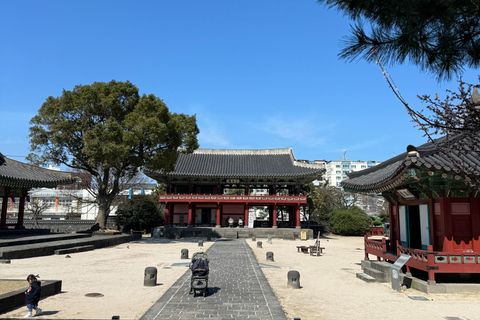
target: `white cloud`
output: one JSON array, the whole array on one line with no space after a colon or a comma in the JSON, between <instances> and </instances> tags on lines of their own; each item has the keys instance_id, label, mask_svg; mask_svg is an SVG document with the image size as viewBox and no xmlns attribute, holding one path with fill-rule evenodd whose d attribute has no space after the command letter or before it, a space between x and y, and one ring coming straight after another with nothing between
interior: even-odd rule
<instances>
[{"instance_id":1,"label":"white cloud","mask_svg":"<svg viewBox=\"0 0 480 320\"><path fill-rule=\"evenodd\" d=\"M300 115L292 115L290 119L286 116L278 116L270 117L260 123L252 124L260 130L271 135L273 135L285 140L287 144L306 145L313 147L325 146L326 140L322 133L328 130L333 130L336 124L332 123L326 125L321 121L315 117L311 117L304 114Z\"/></svg>"}]
</instances>

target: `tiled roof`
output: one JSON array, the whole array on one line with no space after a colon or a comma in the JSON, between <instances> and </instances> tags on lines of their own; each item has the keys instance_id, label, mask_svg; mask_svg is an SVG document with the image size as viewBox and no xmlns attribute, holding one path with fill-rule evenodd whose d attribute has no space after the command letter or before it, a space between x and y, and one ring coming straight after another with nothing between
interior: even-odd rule
<instances>
[{"instance_id":1,"label":"tiled roof","mask_svg":"<svg viewBox=\"0 0 480 320\"><path fill-rule=\"evenodd\" d=\"M72 179L71 174L67 172L62 172L41 168L20 162L7 158L0 153L0 186L15 187L23 187L27 188L38 187L55 187L58 185L74 184L74 179Z\"/></svg>"},{"instance_id":2,"label":"tiled roof","mask_svg":"<svg viewBox=\"0 0 480 320\"><path fill-rule=\"evenodd\" d=\"M198 177L226 179L227 178L250 179L263 178L296 179L308 178L312 181L323 173L324 169L317 165L306 163L296 161L291 148L285 148L283 149L241 150L215 149L198 149L190 154L179 153L175 166L174 171L166 173L162 171L150 172L146 169L145 173L149 176L158 180L186 177L198 178Z\"/></svg>"},{"instance_id":3,"label":"tiled roof","mask_svg":"<svg viewBox=\"0 0 480 320\"><path fill-rule=\"evenodd\" d=\"M348 174L348 179L341 182L341 184L345 189L355 191L373 191L377 192L379 188L384 186L390 183L404 173L407 168L412 167L422 168L449 172L454 170L454 166L453 161L458 161L467 165L471 169L476 170L480 175L480 155L474 151L465 152L456 154L450 153L448 156L438 150L435 143L429 142L416 148L410 146L407 148L411 152L406 152L388 160L374 167ZM450 139L453 143L460 144L465 143L463 134ZM435 142L441 143L446 139L441 137ZM480 136L475 143L480 144Z\"/></svg>"}]
</instances>

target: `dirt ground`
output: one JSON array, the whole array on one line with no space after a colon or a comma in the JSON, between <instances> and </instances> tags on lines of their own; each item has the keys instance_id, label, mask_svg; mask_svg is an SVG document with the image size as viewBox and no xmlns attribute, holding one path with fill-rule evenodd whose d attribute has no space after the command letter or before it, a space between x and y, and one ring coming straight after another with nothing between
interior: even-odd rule
<instances>
[{"instance_id":1,"label":"dirt ground","mask_svg":"<svg viewBox=\"0 0 480 320\"><path fill-rule=\"evenodd\" d=\"M402 320L411 318L418 319L480 319L480 293L468 294L428 294L412 289L401 292L393 291L390 283L367 283L355 277L356 273L361 271L360 263L364 256L363 245L363 237L340 237L334 236L327 239L321 239L321 246L327 248L322 256L318 257L307 254L297 253L296 245L313 245L316 240L298 241L292 242L272 239L272 244L262 241L262 249L257 248L255 242L248 241L259 262L276 266L281 268L266 268L262 269L287 315L289 319L298 318L310 320L326 319L330 320L351 319L381 319ZM295 270L299 272L301 289L294 289L287 286L287 274L289 270ZM266 251L274 252L274 262L266 261ZM410 297L426 297L428 301L414 300Z\"/></svg>"},{"instance_id":2,"label":"dirt ground","mask_svg":"<svg viewBox=\"0 0 480 320\"><path fill-rule=\"evenodd\" d=\"M263 248L256 248L256 242L246 239L259 262L271 266L262 269L290 320L296 317L306 320L329 319L406 319L410 318L437 319L480 319L480 293L468 294L427 294L411 289L399 293L390 289L390 284L368 283L356 278L355 273L361 271L360 262L363 257L363 237L332 237L320 240L326 254L317 257L297 252L296 245L313 245L314 240L300 241L273 239L271 244L262 238ZM42 299L39 305L45 312L37 319L109 319L116 314L122 319L139 319L185 271L188 260L181 259L181 249L188 248L190 256L199 250L198 239L156 240L147 237L140 241L87 252L70 254L71 258L60 255L15 260L0 267L0 279L25 279L29 273L40 274L40 280L62 280L62 293ZM145 267L157 267L157 287L143 287ZM287 274L289 270L300 271L300 289L287 288ZM1 315L0 318L23 318L27 308L22 307ZM274 253L274 262L266 261L266 254L269 250ZM409 297L426 297L427 301L414 300ZM204 251L214 242L204 241ZM88 293L100 293L99 297L87 297Z\"/></svg>"}]
</instances>

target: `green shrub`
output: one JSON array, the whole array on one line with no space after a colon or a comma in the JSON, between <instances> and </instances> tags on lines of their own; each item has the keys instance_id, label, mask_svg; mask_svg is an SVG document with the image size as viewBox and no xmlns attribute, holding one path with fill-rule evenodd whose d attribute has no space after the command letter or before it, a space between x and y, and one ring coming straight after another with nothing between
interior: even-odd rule
<instances>
[{"instance_id":1,"label":"green shrub","mask_svg":"<svg viewBox=\"0 0 480 320\"><path fill-rule=\"evenodd\" d=\"M164 220L163 215L156 204L151 201L142 199L136 200L130 200L123 206L117 210L115 219L118 225L121 226L123 231L135 230L138 231L146 230L150 233L151 228L162 225Z\"/></svg>"},{"instance_id":2,"label":"green shrub","mask_svg":"<svg viewBox=\"0 0 480 320\"><path fill-rule=\"evenodd\" d=\"M333 233L345 236L356 236L365 235L369 230L371 222L371 218L359 208L354 207L349 209L336 210L332 211L329 219L331 230Z\"/></svg>"},{"instance_id":3,"label":"green shrub","mask_svg":"<svg viewBox=\"0 0 480 320\"><path fill-rule=\"evenodd\" d=\"M383 224L384 223L380 220L374 220L373 222L373 226L382 226Z\"/></svg>"}]
</instances>

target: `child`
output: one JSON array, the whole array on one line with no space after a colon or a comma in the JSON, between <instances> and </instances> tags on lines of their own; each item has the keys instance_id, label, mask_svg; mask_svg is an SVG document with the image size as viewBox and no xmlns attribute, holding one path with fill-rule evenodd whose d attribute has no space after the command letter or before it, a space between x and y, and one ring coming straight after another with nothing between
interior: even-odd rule
<instances>
[{"instance_id":1,"label":"child","mask_svg":"<svg viewBox=\"0 0 480 320\"><path fill-rule=\"evenodd\" d=\"M37 281L37 277L32 274L30 274L27 278L29 285L28 289L25 292L26 296L25 297L26 305L29 312L23 318L28 318L32 317L32 310L35 310L35 315L39 315L42 311L42 309L38 308L38 303L40 298L41 292L41 282Z\"/></svg>"}]
</instances>

